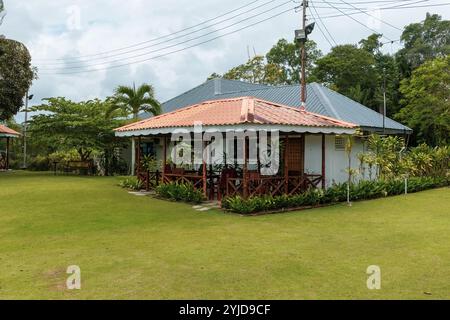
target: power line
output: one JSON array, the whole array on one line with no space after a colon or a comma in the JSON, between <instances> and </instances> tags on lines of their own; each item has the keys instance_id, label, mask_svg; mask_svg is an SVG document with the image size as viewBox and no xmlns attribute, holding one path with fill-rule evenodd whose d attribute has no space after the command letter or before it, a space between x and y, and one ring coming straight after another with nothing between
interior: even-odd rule
<instances>
[{"instance_id":1,"label":"power line","mask_svg":"<svg viewBox=\"0 0 450 320\"><path fill-rule=\"evenodd\" d=\"M108 54L108 53L120 51L136 47L152 42L166 38L171 36L197 27L225 16L238 11L262 0L254 0L254 1L217 16L206 20L197 24L177 31L169 34L138 43L128 46L109 50L102 52L97 53L65 58L53 59L36 59L36 61L53 61L57 60L62 61L72 59L76 59L96 56Z\"/></svg>"},{"instance_id":2,"label":"power line","mask_svg":"<svg viewBox=\"0 0 450 320\"><path fill-rule=\"evenodd\" d=\"M370 1L362 1L352 2L352 4L367 4L384 3L390 3L409 2L413 2L416 0L374 0ZM342 4L339 2L328 1L328 3L335 4L340 5L338 4ZM325 1L320 1L314 1L317 3L325 3Z\"/></svg>"},{"instance_id":3,"label":"power line","mask_svg":"<svg viewBox=\"0 0 450 320\"><path fill-rule=\"evenodd\" d=\"M320 22L323 26L329 36L335 45L337 45L337 43L332 35L325 24L322 20L320 15L315 7L314 3L315 2L311 1L311 4ZM319 29L323 34L323 32L318 23ZM311 14L313 15L313 14L310 9ZM331 42L330 45L332 48Z\"/></svg>"},{"instance_id":4,"label":"power line","mask_svg":"<svg viewBox=\"0 0 450 320\"><path fill-rule=\"evenodd\" d=\"M331 6L343 14L359 24L372 31L377 34L379 33L379 32L369 27L363 23L349 15L345 13L345 12L338 8L333 5L330 4ZM385 36L382 36L388 40L392 41L391 39ZM324 0L324 2L328 4L327 1Z\"/></svg>"},{"instance_id":5,"label":"power line","mask_svg":"<svg viewBox=\"0 0 450 320\"><path fill-rule=\"evenodd\" d=\"M101 62L92 64L86 64L82 65L65 67L43 68L41 69L49 71L64 69L79 69L93 66L104 65L104 64L120 62L124 59L129 59L138 58L144 56L176 47L180 45L188 43L193 41L221 31L232 27L246 21L262 15L279 8L291 2L286 0L286 2L264 11L236 22L227 26L201 35L196 37L173 44L158 49L152 50L139 54L114 60Z\"/></svg>"},{"instance_id":6,"label":"power line","mask_svg":"<svg viewBox=\"0 0 450 320\"><path fill-rule=\"evenodd\" d=\"M326 35L323 31L320 24L319 23L318 19L316 18L310 8L309 10L311 14L311 16L316 22L317 20L317 25L319 29L319 30L323 36L325 40L329 43L330 47L333 47L333 45Z\"/></svg>"},{"instance_id":7,"label":"power line","mask_svg":"<svg viewBox=\"0 0 450 320\"><path fill-rule=\"evenodd\" d=\"M403 30L387 22L386 22L379 18L373 15L363 11L349 3L343 0L339 0L345 4L349 5L355 9L356 9L361 12L387 25L400 31L404 31Z\"/></svg>"},{"instance_id":8,"label":"power line","mask_svg":"<svg viewBox=\"0 0 450 320\"><path fill-rule=\"evenodd\" d=\"M260 8L277 0L271 0L266 2L261 5L228 18L194 31L184 34L177 36L173 38L155 43L151 45L146 46L136 49L130 50L123 52L110 55L104 57L100 57L87 59L81 59L73 61L63 61L52 63L45 63L40 65L49 66L68 65L79 64L85 62L90 62L100 60L105 60L116 57L136 52L141 51L161 45L170 42L174 40L180 39L207 29L238 17L244 14L251 12ZM287 1L281 5L285 5L290 2ZM252 19L255 16L252 16L246 19ZM270 11L269 9L263 13ZM279 8L277 7L271 9Z\"/></svg>"},{"instance_id":9,"label":"power line","mask_svg":"<svg viewBox=\"0 0 450 320\"><path fill-rule=\"evenodd\" d=\"M405 6L409 4L398 5L393 7L385 7L377 8L377 10L387 10L404 9L421 8L426 7L424 8L439 6L445 6L450 5L450 3L445 3L443 4L436 4L412 6L413 5L407 6ZM335 18L345 16L362 14L362 12L356 11L352 11L354 12L350 12L338 14L331 14L324 16L322 16L322 19ZM415 2L416 3L428 2L427 1L429 0L422 0ZM329 8L331 9L333 7L317 7L316 5L316 8ZM365 10L361 10L366 12L371 11L367 9Z\"/></svg>"},{"instance_id":10,"label":"power line","mask_svg":"<svg viewBox=\"0 0 450 320\"><path fill-rule=\"evenodd\" d=\"M421 3L431 1L429 0L411 0L413 1L408 1L408 3L398 4L392 4L382 7L376 7L376 9L381 10L398 9L396 8L400 9L404 7L405 6L409 6L409 5ZM354 7L356 8L348 7L343 7L339 6L340 9L353 11L356 10L362 10L366 12L370 10L366 7ZM328 6L316 6L316 8L327 9L334 9L330 5ZM332 2L328 2L329 4L334 3ZM341 1L339 4L342 5ZM343 15L338 15L341 16Z\"/></svg>"},{"instance_id":11,"label":"power line","mask_svg":"<svg viewBox=\"0 0 450 320\"><path fill-rule=\"evenodd\" d=\"M153 60L160 58L190 49L226 36L236 33L277 17L288 12L292 12L294 8L290 8L281 12L264 19L243 27L215 37L190 46L186 47L163 54L162 54L148 58L126 63L107 67L103 68L85 70L72 72L50 73L42 73L39 75L66 75L93 72L112 69L121 67L128 66Z\"/></svg>"}]
</instances>

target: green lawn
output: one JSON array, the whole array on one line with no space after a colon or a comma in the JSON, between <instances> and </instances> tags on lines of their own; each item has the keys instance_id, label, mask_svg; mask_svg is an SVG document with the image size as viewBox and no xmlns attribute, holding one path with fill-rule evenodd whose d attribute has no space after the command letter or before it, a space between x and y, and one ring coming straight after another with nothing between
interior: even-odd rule
<instances>
[{"instance_id":1,"label":"green lawn","mask_svg":"<svg viewBox=\"0 0 450 320\"><path fill-rule=\"evenodd\" d=\"M136 197L117 187L118 178L57 177L47 174L15 173L0 173L0 299L16 298L69 299L257 299L311 299L450 298L450 193L448 188L408 195L356 203L351 207L343 205L291 213L253 217L243 217L217 211L197 212L188 204L166 202L148 197ZM65 287L68 265L80 265L83 289L69 292ZM382 290L368 290L366 286L366 268L370 265L380 265L382 274Z\"/></svg>"}]
</instances>

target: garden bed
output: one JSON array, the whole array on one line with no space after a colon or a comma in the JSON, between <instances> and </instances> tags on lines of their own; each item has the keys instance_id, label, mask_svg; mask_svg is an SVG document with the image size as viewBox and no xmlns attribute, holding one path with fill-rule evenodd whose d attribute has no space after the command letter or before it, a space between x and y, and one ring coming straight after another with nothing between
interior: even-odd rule
<instances>
[{"instance_id":1,"label":"garden bed","mask_svg":"<svg viewBox=\"0 0 450 320\"><path fill-rule=\"evenodd\" d=\"M314 208L341 203L347 201L348 191L350 201L356 201L374 199L403 194L405 190L404 180L399 180L379 181L361 181L356 184L351 184L349 188L346 183L334 185L326 190L316 189L311 189L301 194L289 196L288 195L276 196L257 196L246 199L238 196L227 198L222 201L222 208L228 211L245 215L255 215L276 213ZM449 180L445 178L417 177L408 180L408 193L412 193L429 189L443 187L449 185Z\"/></svg>"}]
</instances>

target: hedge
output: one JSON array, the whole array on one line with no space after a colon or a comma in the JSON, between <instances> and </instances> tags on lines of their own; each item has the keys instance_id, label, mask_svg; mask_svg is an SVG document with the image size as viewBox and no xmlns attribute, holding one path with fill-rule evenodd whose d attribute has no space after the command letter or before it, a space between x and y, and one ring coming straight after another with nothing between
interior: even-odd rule
<instances>
[{"instance_id":1,"label":"hedge","mask_svg":"<svg viewBox=\"0 0 450 320\"><path fill-rule=\"evenodd\" d=\"M330 204L347 201L347 183L336 184L326 190L318 189L311 189L301 194L289 196L285 195L277 196L257 196L246 199L239 196L225 198L222 202L222 208L241 214L252 214L252 213L282 210L296 208L315 206L323 204ZM350 200L353 201L378 198L397 195L404 193L404 180L391 180L387 181L360 181L359 183L350 185ZM421 177L408 178L408 192L412 193L428 189L446 186L449 186L449 180L445 178Z\"/></svg>"}]
</instances>

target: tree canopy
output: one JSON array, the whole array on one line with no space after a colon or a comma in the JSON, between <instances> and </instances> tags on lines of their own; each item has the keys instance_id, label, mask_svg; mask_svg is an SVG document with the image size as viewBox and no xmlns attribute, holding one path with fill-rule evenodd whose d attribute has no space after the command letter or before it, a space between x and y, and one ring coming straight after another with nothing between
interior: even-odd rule
<instances>
[{"instance_id":1,"label":"tree canopy","mask_svg":"<svg viewBox=\"0 0 450 320\"><path fill-rule=\"evenodd\" d=\"M404 44L404 48L398 51L397 55L403 76L409 76L413 70L428 60L440 57L444 57L450 54L450 20L442 20L442 17L436 14L427 13L424 21L417 23L413 23L406 26L401 36L401 40Z\"/></svg>"},{"instance_id":2,"label":"tree canopy","mask_svg":"<svg viewBox=\"0 0 450 320\"><path fill-rule=\"evenodd\" d=\"M0 36L0 121L9 119L17 113L23 105L24 98L36 74L35 70L31 65L31 57L26 47L21 43L13 40L2 38Z\"/></svg>"},{"instance_id":3,"label":"tree canopy","mask_svg":"<svg viewBox=\"0 0 450 320\"><path fill-rule=\"evenodd\" d=\"M288 85L298 83L300 79L300 50L299 45L294 42L289 42L284 39L280 39L270 50L265 56L257 55L250 59L245 63L232 68L223 75L214 73L207 79L221 78L244 81L252 83L268 84L273 85ZM310 76L310 72L313 68L315 61L321 56L321 52L314 41L311 40L306 42L306 50L308 58L307 76Z\"/></svg>"},{"instance_id":4,"label":"tree canopy","mask_svg":"<svg viewBox=\"0 0 450 320\"><path fill-rule=\"evenodd\" d=\"M154 96L154 90L152 86L145 83L137 88L133 83L133 87L125 86L120 86L116 88L114 96L112 98L112 104L113 102L112 110L122 110L127 116L131 114L136 121L140 112L145 112L149 113L153 115L158 115L162 112L160 103L156 99Z\"/></svg>"},{"instance_id":5,"label":"tree canopy","mask_svg":"<svg viewBox=\"0 0 450 320\"><path fill-rule=\"evenodd\" d=\"M34 140L39 141L41 145L53 146L53 151L69 151L76 148L82 161L88 160L94 150L103 150L109 147L114 140L114 134L113 129L119 127L124 121L115 119L114 114L110 112L111 106L109 102L105 102L98 99L80 102L74 102L61 97L45 99L46 103L31 108L32 112L38 113L33 116L29 124L29 130Z\"/></svg>"},{"instance_id":6,"label":"tree canopy","mask_svg":"<svg viewBox=\"0 0 450 320\"><path fill-rule=\"evenodd\" d=\"M409 126L413 129L418 142L425 142L432 145L448 145L450 142L450 56L443 58L438 58L425 63L413 71L411 78L403 80L399 89L403 95L402 104L404 106L397 115L398 119Z\"/></svg>"}]
</instances>

